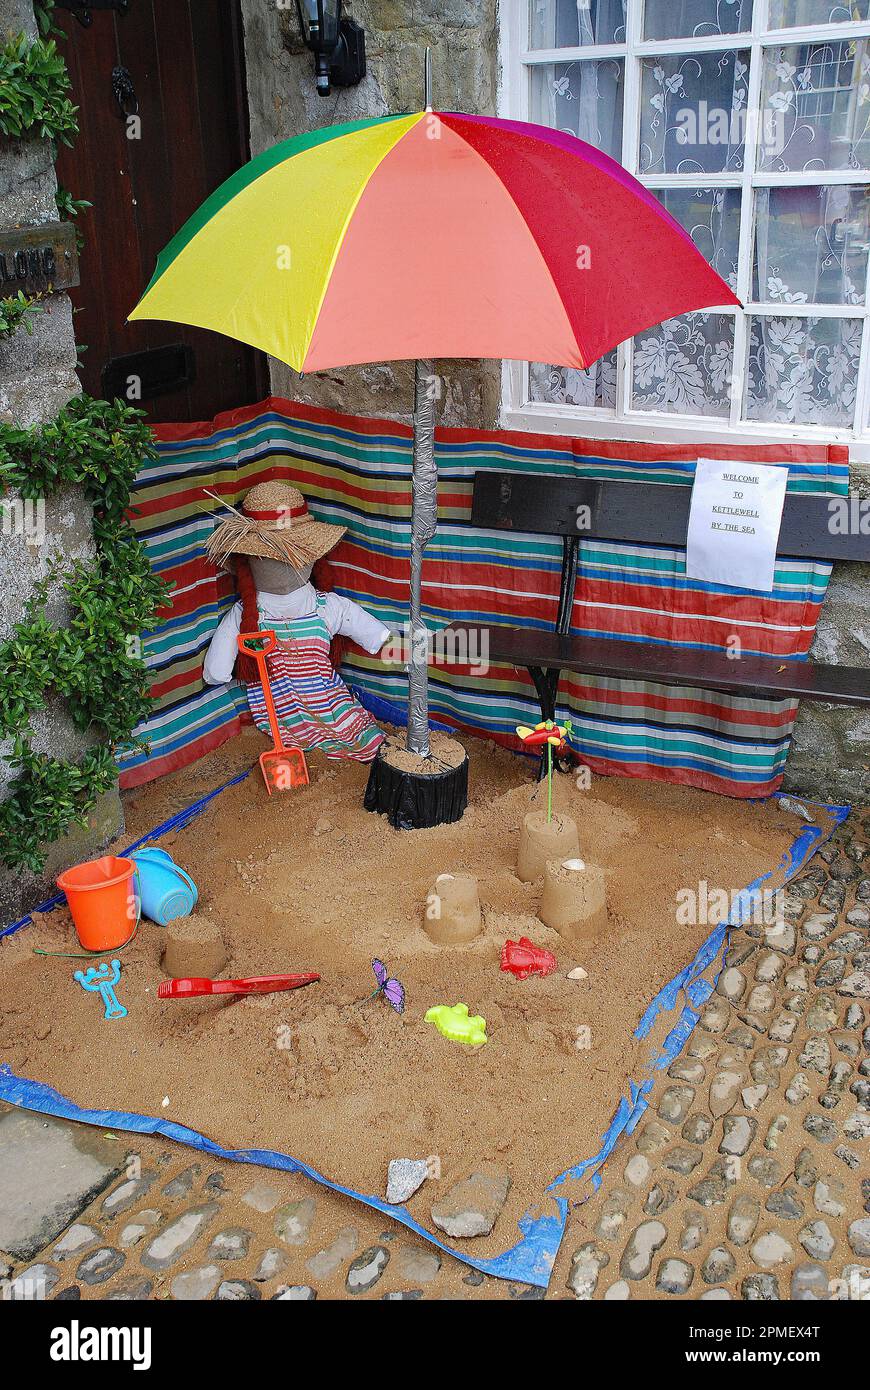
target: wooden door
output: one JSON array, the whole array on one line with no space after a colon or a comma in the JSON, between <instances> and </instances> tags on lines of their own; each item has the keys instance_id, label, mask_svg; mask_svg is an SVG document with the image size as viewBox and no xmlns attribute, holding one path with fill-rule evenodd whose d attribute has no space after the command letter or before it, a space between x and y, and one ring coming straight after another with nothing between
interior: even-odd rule
<instances>
[{"instance_id":1,"label":"wooden door","mask_svg":"<svg viewBox=\"0 0 870 1390\"><path fill-rule=\"evenodd\" d=\"M131 0L125 14L94 10L87 29L69 11L56 11L67 37L61 43L73 85L73 98L79 107L80 135L72 150L62 149L58 161L58 182L75 196L94 204L78 219L84 236L80 287L73 291L77 343L85 344L80 373L85 392L104 396L113 379L127 382L131 365L143 383L141 404L151 422L208 420L220 411L257 401L269 392L264 357L251 349L215 333L162 322L125 322L151 277L158 253L207 196L249 157L242 25L239 0ZM113 73L126 68L135 94L122 108L113 90ZM117 360L142 352L149 355L132 365Z\"/></svg>"}]
</instances>

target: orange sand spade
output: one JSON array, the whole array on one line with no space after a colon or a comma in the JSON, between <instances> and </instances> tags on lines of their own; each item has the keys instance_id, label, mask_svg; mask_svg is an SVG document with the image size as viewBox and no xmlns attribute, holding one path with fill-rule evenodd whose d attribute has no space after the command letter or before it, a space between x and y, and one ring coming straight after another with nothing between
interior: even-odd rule
<instances>
[{"instance_id":1,"label":"orange sand spade","mask_svg":"<svg viewBox=\"0 0 870 1390\"><path fill-rule=\"evenodd\" d=\"M274 787L281 792L309 782L306 760L301 748L284 744L269 681L267 658L279 645L274 630L265 630L260 632L239 634L237 640L240 652L256 661L268 715L274 748L260 755L259 762L269 796Z\"/></svg>"}]
</instances>

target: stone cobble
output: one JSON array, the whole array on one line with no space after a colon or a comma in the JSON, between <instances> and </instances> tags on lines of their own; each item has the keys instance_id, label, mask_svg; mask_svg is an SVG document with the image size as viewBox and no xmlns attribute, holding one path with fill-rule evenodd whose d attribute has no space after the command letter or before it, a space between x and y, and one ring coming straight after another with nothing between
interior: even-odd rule
<instances>
[{"instance_id":1,"label":"stone cobble","mask_svg":"<svg viewBox=\"0 0 870 1390\"><path fill-rule=\"evenodd\" d=\"M595 1278L576 1279L575 1266L590 1267L587 1245L575 1246L564 1286L578 1298L710 1298L751 1300L856 1298L870 1296L870 1223L870 1179L859 1176L868 1169L870 1126L870 1049L868 956L870 815L854 814L782 896L782 921L747 925L733 932L721 974L683 1053L669 1066L649 1096L647 1115L627 1144L618 1145L605 1168L601 1190L582 1207L582 1225L595 1233L607 1257L597 1261Z\"/></svg>"}]
</instances>

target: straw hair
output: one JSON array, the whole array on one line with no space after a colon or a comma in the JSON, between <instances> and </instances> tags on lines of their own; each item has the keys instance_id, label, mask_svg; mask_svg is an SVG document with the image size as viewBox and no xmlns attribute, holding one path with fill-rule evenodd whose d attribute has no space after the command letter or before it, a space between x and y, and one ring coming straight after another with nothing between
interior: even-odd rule
<instances>
[{"instance_id":1,"label":"straw hair","mask_svg":"<svg viewBox=\"0 0 870 1390\"><path fill-rule=\"evenodd\" d=\"M228 514L215 530L207 545L207 554L212 561L222 565L234 554L273 559L301 568L312 565L331 550L344 535L346 528L316 521L311 517L303 494L291 485L277 480L256 485L246 496L239 510L208 489L207 494L220 502Z\"/></svg>"}]
</instances>

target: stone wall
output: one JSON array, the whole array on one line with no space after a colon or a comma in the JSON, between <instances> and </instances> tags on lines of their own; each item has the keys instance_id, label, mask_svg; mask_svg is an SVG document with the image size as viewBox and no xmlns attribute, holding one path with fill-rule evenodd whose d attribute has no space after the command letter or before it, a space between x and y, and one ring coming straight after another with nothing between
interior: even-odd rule
<instances>
[{"instance_id":1,"label":"stone wall","mask_svg":"<svg viewBox=\"0 0 870 1390\"><path fill-rule=\"evenodd\" d=\"M80 389L75 371L76 355L71 305L67 295L57 294L46 301L44 311L34 319L32 337L22 328L9 339L0 339L0 417L7 423L24 426L48 420ZM44 535L33 545L23 535L0 533L0 641L21 617L36 584L46 577L52 558L60 554L65 564L92 555L91 508L80 491L69 489L46 499ZM56 220L56 182L49 143L41 140L0 140L0 228L27 226ZM49 863L42 875L8 871L0 864L0 925L14 919L51 893L56 873L69 864L94 855L122 825L119 796L114 791L102 798L85 829L77 829L51 848ZM33 745L38 752L71 759L79 757L89 741L76 728L58 701L33 719ZM35 36L36 28L31 0L0 0L0 42L23 30ZM51 620L60 626L68 619L65 601L56 582L50 590L47 608ZM0 743L0 798L16 771L9 742Z\"/></svg>"},{"instance_id":2,"label":"stone wall","mask_svg":"<svg viewBox=\"0 0 870 1390\"><path fill-rule=\"evenodd\" d=\"M800 706L786 768L785 787L827 800L867 804L870 800L870 707L855 708L804 703ZM819 661L870 668L870 563L835 565L810 655Z\"/></svg>"},{"instance_id":3,"label":"stone wall","mask_svg":"<svg viewBox=\"0 0 870 1390\"><path fill-rule=\"evenodd\" d=\"M252 154L304 131L365 117L419 110L423 105L424 51L428 44L432 48L433 107L492 115L497 108L497 55L496 0L354 0L347 8L366 30L367 76L359 86L333 92L325 99L315 90L313 57L301 44L294 0L281 7L263 0L242 0L250 113ZM273 392L351 413L410 420L413 402L413 364L405 363L346 368L302 378L282 363L270 363ZM438 419L446 424L495 428L500 402L500 365L493 362L439 362L442 390Z\"/></svg>"},{"instance_id":4,"label":"stone wall","mask_svg":"<svg viewBox=\"0 0 870 1390\"><path fill-rule=\"evenodd\" d=\"M294 0L282 6L257 0L242 0L253 153L305 130L367 116L415 110L422 106L423 56L427 43L433 50L433 107L485 113L496 112L498 75L497 0L353 0L349 8L366 30L368 73L364 83L323 98L315 90L312 57L300 43ZM870 800L870 711L804 705L800 711L787 769L786 785L816 797ZM274 392L352 413L411 418L413 364L380 365L322 373L303 379L281 363L271 363ZM869 566L836 566L813 650L816 659L870 666ZM441 363L444 390L440 417L444 424L497 428L500 410L500 373L496 364L472 362Z\"/></svg>"}]
</instances>

